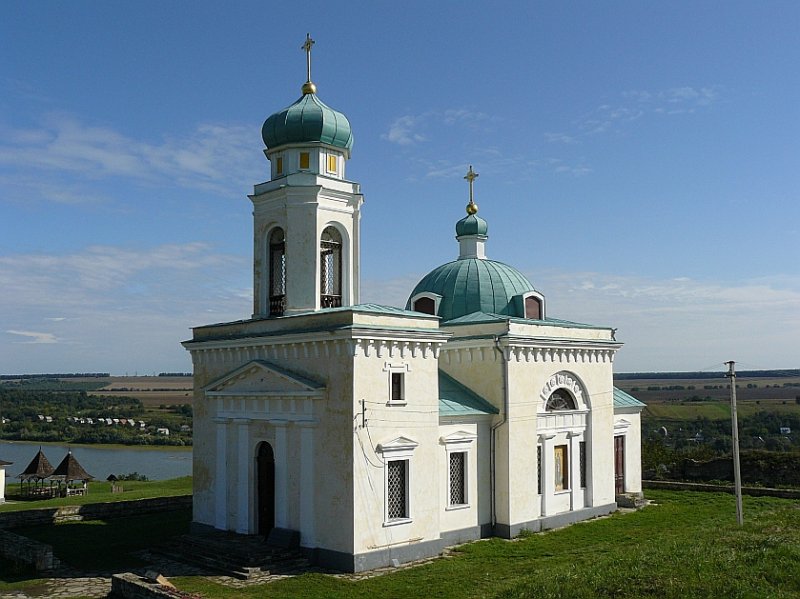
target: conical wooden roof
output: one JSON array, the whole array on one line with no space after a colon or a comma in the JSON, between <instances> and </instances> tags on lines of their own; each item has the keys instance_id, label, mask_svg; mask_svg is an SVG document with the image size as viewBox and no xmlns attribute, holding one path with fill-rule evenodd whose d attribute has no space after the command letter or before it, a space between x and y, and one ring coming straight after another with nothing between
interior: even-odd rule
<instances>
[{"instance_id":1,"label":"conical wooden roof","mask_svg":"<svg viewBox=\"0 0 800 599\"><path fill-rule=\"evenodd\" d=\"M36 478L43 479L48 477L53 473L54 469L40 448L36 455L23 472L18 476L25 479Z\"/></svg>"},{"instance_id":2,"label":"conical wooden roof","mask_svg":"<svg viewBox=\"0 0 800 599\"><path fill-rule=\"evenodd\" d=\"M93 479L93 477L87 473L70 451L52 473L51 478L60 478L66 481L80 480L85 481Z\"/></svg>"}]
</instances>

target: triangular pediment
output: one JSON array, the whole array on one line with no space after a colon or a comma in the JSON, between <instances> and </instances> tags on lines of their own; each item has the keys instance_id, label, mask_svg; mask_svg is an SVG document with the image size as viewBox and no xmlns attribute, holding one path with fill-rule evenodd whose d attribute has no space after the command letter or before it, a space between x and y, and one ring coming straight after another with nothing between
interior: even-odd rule
<instances>
[{"instance_id":1,"label":"triangular pediment","mask_svg":"<svg viewBox=\"0 0 800 599\"><path fill-rule=\"evenodd\" d=\"M417 442L404 436L400 436L387 442L379 444L377 448L378 452L410 451L419 446Z\"/></svg>"},{"instance_id":2,"label":"triangular pediment","mask_svg":"<svg viewBox=\"0 0 800 599\"><path fill-rule=\"evenodd\" d=\"M262 360L256 360L250 362L208 385L204 389L208 396L261 395L286 395L309 396L319 395L325 390L325 385L293 372L286 369Z\"/></svg>"},{"instance_id":3,"label":"triangular pediment","mask_svg":"<svg viewBox=\"0 0 800 599\"><path fill-rule=\"evenodd\" d=\"M461 431L454 432L448 435L440 437L440 442L444 444L464 443L468 443L476 439L477 439L477 435L466 431L460 430Z\"/></svg>"}]
</instances>

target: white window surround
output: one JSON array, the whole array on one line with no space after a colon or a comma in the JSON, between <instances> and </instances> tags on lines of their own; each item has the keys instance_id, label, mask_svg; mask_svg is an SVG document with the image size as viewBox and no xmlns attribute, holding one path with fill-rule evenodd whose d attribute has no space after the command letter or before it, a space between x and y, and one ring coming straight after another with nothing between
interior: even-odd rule
<instances>
[{"instance_id":1,"label":"white window surround","mask_svg":"<svg viewBox=\"0 0 800 599\"><path fill-rule=\"evenodd\" d=\"M473 442L477 439L477 435L463 431L459 431L449 435L441 437L440 441L445 447L446 453L447 475L445 510L448 511L467 509L470 507L470 495L469 491L470 469L472 462L470 455ZM450 504L451 495L450 456L453 453L464 453L464 504Z\"/></svg>"},{"instance_id":2,"label":"white window surround","mask_svg":"<svg viewBox=\"0 0 800 599\"><path fill-rule=\"evenodd\" d=\"M546 316L546 303L544 295L536 291L530 291L522 294L521 295L522 308L524 312L525 303L526 299L530 297L534 297L539 301L541 314L540 315L540 320L545 320Z\"/></svg>"},{"instance_id":3,"label":"white window surround","mask_svg":"<svg viewBox=\"0 0 800 599\"><path fill-rule=\"evenodd\" d=\"M387 373L388 391L386 405L389 406L405 406L408 402L406 391L406 377L405 375L411 371L409 364L405 363L397 363L385 362L382 370ZM401 400L392 400L392 374L396 374L395 373L403 375L402 382Z\"/></svg>"},{"instance_id":4,"label":"white window surround","mask_svg":"<svg viewBox=\"0 0 800 599\"><path fill-rule=\"evenodd\" d=\"M412 310L416 301L422 298L427 298L431 299L434 303L434 316L438 314L439 307L442 297L441 295L430 292L423 292L415 295L410 298L409 302Z\"/></svg>"},{"instance_id":5,"label":"white window surround","mask_svg":"<svg viewBox=\"0 0 800 599\"><path fill-rule=\"evenodd\" d=\"M384 467L384 527L395 526L409 523L413 521L412 512L413 505L411 500L412 476L412 455L419 443L406 437L400 436L386 443L377 444L376 451L381 454ZM405 501L407 517L390 519L388 514L389 475L388 464L395 461L406 461L405 495Z\"/></svg>"}]
</instances>

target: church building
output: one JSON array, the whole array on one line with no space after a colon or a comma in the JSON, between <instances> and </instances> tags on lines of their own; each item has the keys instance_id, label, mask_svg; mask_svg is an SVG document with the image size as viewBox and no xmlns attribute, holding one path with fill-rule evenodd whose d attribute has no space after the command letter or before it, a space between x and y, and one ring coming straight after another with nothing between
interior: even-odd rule
<instances>
[{"instance_id":1,"label":"church building","mask_svg":"<svg viewBox=\"0 0 800 599\"><path fill-rule=\"evenodd\" d=\"M641 402L613 387L612 362L622 344L614 339L614 329L552 318L545 296L516 268L486 257L489 228L473 198L476 173L469 167L466 215L455 223L454 259L433 269L411 290L404 308L359 303L359 267L362 194L359 184L345 178L354 140L348 119L322 102L311 79L311 38L306 38L307 80L297 101L267 118L261 131L271 176L252 193L254 227L253 314L245 320L197 327L184 346L191 354L194 372L194 527L266 536L269 542L300 545L317 564L345 571L361 571L436 555L449 545L490 536L512 538L523 530L538 531L614 512L620 495L641 495L640 438Z\"/></svg>"}]
</instances>

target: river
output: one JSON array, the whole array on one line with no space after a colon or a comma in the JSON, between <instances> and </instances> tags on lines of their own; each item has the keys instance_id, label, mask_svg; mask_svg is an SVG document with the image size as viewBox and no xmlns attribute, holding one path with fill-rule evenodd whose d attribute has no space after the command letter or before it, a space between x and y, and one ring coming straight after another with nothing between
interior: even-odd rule
<instances>
[{"instance_id":1,"label":"river","mask_svg":"<svg viewBox=\"0 0 800 599\"><path fill-rule=\"evenodd\" d=\"M57 467L69 450L88 473L98 480L104 480L111 474L119 475L137 472L146 476L151 480L162 480L191 475L192 467L192 450L177 450L173 448L155 449L141 449L121 447L97 446L72 446L53 444L42 444L41 448L53 467ZM15 482L16 477L24 470L35 456L40 446L38 443L14 441L0 441L0 460L14 463L6 468L7 482Z\"/></svg>"}]
</instances>

